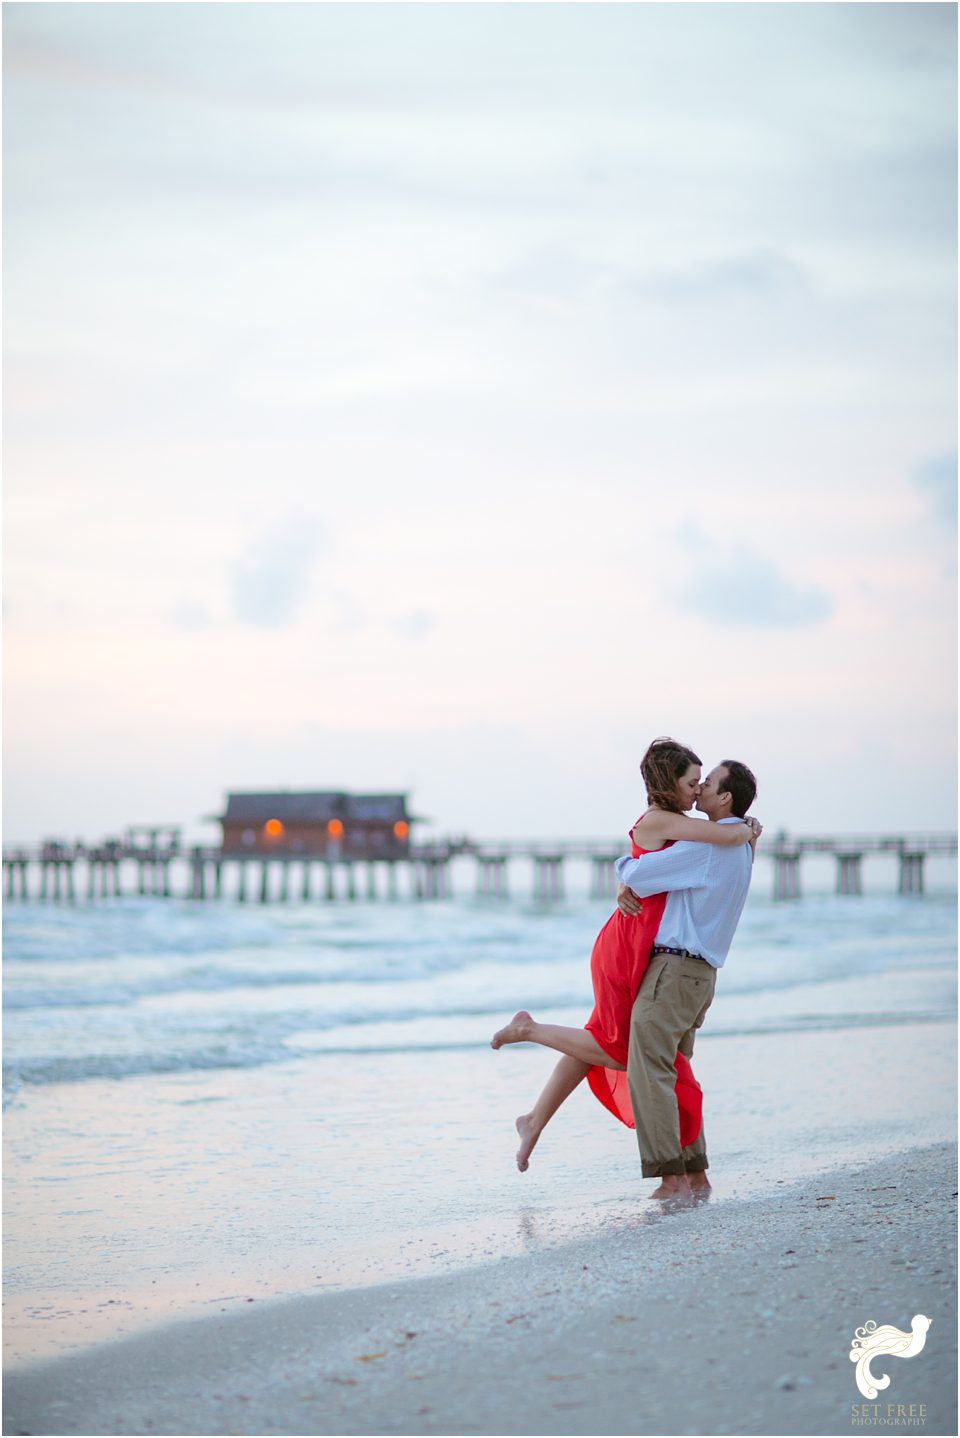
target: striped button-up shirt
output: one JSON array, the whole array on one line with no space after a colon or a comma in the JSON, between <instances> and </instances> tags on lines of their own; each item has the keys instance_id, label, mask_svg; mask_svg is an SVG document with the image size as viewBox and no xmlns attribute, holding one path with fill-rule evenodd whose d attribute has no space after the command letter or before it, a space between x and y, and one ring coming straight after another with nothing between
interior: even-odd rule
<instances>
[{"instance_id":1,"label":"striped button-up shirt","mask_svg":"<svg viewBox=\"0 0 960 1438\"><path fill-rule=\"evenodd\" d=\"M619 880L642 899L665 891L668 897L655 942L704 956L716 969L724 965L747 896L752 872L752 852L750 844L728 847L680 840L669 848L634 859L626 855L615 863ZM720 823L737 823L741 820L729 817Z\"/></svg>"}]
</instances>

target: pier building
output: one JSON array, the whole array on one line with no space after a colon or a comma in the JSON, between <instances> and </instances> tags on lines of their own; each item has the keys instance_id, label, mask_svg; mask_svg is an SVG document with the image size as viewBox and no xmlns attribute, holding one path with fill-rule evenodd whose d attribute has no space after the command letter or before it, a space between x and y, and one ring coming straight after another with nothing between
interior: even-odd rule
<instances>
[{"instance_id":1,"label":"pier building","mask_svg":"<svg viewBox=\"0 0 960 1438\"><path fill-rule=\"evenodd\" d=\"M418 820L408 812L406 793L353 794L342 791L266 792L230 792L224 813L207 817L221 824L223 858L256 857L309 857L332 860L369 859L395 860L409 857L412 825Z\"/></svg>"}]
</instances>

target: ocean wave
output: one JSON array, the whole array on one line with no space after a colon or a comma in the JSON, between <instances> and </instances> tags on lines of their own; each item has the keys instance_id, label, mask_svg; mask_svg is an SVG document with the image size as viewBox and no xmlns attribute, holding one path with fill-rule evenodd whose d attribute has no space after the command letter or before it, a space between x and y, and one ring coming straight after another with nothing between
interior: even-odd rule
<instances>
[{"instance_id":1,"label":"ocean wave","mask_svg":"<svg viewBox=\"0 0 960 1438\"><path fill-rule=\"evenodd\" d=\"M442 906L403 904L292 911L277 905L257 911L154 900L124 903L118 911L52 912L40 906L7 914L5 1080L8 1095L39 1084L218 1067L250 1067L330 1052L431 1052L448 1048L478 1048L517 1008L528 1008L544 1021L581 1026L593 1005L588 958L606 906L586 903L533 911L512 900L499 910L462 900ZM828 898L778 906L762 901L746 911L730 958L718 977L717 999L704 1039L933 1022L955 1011L955 912L953 906L928 900Z\"/></svg>"},{"instance_id":2,"label":"ocean wave","mask_svg":"<svg viewBox=\"0 0 960 1438\"><path fill-rule=\"evenodd\" d=\"M376 1024L368 1022L345 1042L340 1027L330 1042L319 1027L252 1045L218 1045L167 1053L99 1054L39 1057L11 1061L3 1065L3 1104L5 1108L25 1087L106 1079L123 1079L131 1076L222 1069L252 1068L309 1057L367 1056L477 1050L489 1048L489 1038L472 1036L428 1037L418 1028L406 1039L392 1042L380 1039L374 1031ZM952 1017L937 1009L894 1013L843 1013L798 1015L786 1021L772 1019L743 1025L716 1023L698 1034L698 1046L717 1040L919 1025L950 1024Z\"/></svg>"},{"instance_id":3,"label":"ocean wave","mask_svg":"<svg viewBox=\"0 0 960 1438\"><path fill-rule=\"evenodd\" d=\"M99 1079L123 1079L131 1076L232 1068L253 1068L283 1060L289 1061L293 1054L287 1049L276 1048L236 1051L226 1048L215 1047L179 1053L112 1055L96 1054L66 1057L36 1058L11 1062L3 1065L3 1105L5 1109L23 1087L63 1083L76 1083Z\"/></svg>"},{"instance_id":4,"label":"ocean wave","mask_svg":"<svg viewBox=\"0 0 960 1438\"><path fill-rule=\"evenodd\" d=\"M76 1008L131 1005L137 1002L138 994L127 991L113 990L90 989L76 990L9 991L4 995L3 1004L5 1011L18 1011L45 1010L52 1008Z\"/></svg>"},{"instance_id":5,"label":"ocean wave","mask_svg":"<svg viewBox=\"0 0 960 1438\"><path fill-rule=\"evenodd\" d=\"M345 965L275 968L270 963L248 968L214 964L184 966L169 972L138 972L136 965L124 969L124 982L100 983L108 971L103 964L90 964L87 983L80 972L69 984L41 986L11 958L6 962L4 1004L9 1011L40 1012L53 1008L130 1007L138 1002L164 998L189 1000L191 995L257 992L265 995L294 988L314 992L317 1005L329 1004L331 1022L342 1022L344 997L368 991L374 1003L392 986L394 1016L419 1017L414 1008L407 1011L407 991L413 1002L416 985L436 981L432 1002L442 1008L471 1014L490 1011L490 993L502 993L501 1005L536 1009L592 1005L588 971L579 957L501 964L486 957L458 955L443 961L398 961L374 971ZM724 966L718 977L718 998L743 1000L788 993L903 966L897 954L882 957L875 952L857 964L856 972L841 972L834 956L819 954L806 956L803 962L785 961L774 946L761 959L751 954ZM474 963L481 1007L464 1003L461 985L452 985L446 994L441 981L460 978ZM956 954L946 945L941 952L926 950L921 957L924 971L954 971Z\"/></svg>"}]
</instances>

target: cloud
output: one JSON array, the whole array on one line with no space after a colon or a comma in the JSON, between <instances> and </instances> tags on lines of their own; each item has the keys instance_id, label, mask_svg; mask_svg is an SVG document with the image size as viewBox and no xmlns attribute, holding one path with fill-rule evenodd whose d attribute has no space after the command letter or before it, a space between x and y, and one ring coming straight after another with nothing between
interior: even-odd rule
<instances>
[{"instance_id":1,"label":"cloud","mask_svg":"<svg viewBox=\"0 0 960 1438\"><path fill-rule=\"evenodd\" d=\"M434 628L436 621L435 615L423 610L408 613L396 621L393 627L396 633L408 638L417 639L422 638Z\"/></svg>"},{"instance_id":2,"label":"cloud","mask_svg":"<svg viewBox=\"0 0 960 1438\"><path fill-rule=\"evenodd\" d=\"M760 628L788 628L815 625L829 618L834 610L832 597L819 586L799 583L779 569L773 562L755 551L738 547L736 554L723 555L709 547L701 537L695 536L690 543L696 567L679 591L678 604L681 609L720 625Z\"/></svg>"},{"instance_id":3,"label":"cloud","mask_svg":"<svg viewBox=\"0 0 960 1438\"><path fill-rule=\"evenodd\" d=\"M176 629L191 632L201 631L211 628L212 621L206 606L194 600L182 598L175 603L170 613L170 621Z\"/></svg>"},{"instance_id":4,"label":"cloud","mask_svg":"<svg viewBox=\"0 0 960 1438\"><path fill-rule=\"evenodd\" d=\"M809 271L786 254L770 248L732 251L725 256L705 263L683 267L665 267L659 272L638 275L624 281L621 291L625 294L677 305L699 305L715 301L756 301L766 303L777 300L806 299L814 292Z\"/></svg>"},{"instance_id":5,"label":"cloud","mask_svg":"<svg viewBox=\"0 0 960 1438\"><path fill-rule=\"evenodd\" d=\"M620 271L615 267L590 259L585 259L565 248L552 243L535 249L516 262L503 267L491 277L494 287L510 293L530 297L567 300L580 299L599 288L608 287L619 277Z\"/></svg>"},{"instance_id":6,"label":"cloud","mask_svg":"<svg viewBox=\"0 0 960 1438\"><path fill-rule=\"evenodd\" d=\"M731 249L727 254L708 261L686 265L663 263L640 268L587 257L552 243L528 253L522 260L502 268L494 277L494 284L506 290L540 298L572 300L603 298L616 307L627 301L643 300L670 306L701 306L707 303L732 301L737 304L754 301L766 304L797 299L805 302L815 294L811 272L786 253L770 248Z\"/></svg>"},{"instance_id":7,"label":"cloud","mask_svg":"<svg viewBox=\"0 0 960 1438\"><path fill-rule=\"evenodd\" d=\"M914 466L909 475L910 482L927 500L934 518L955 528L958 516L957 493L958 461L957 450L928 457Z\"/></svg>"},{"instance_id":8,"label":"cloud","mask_svg":"<svg viewBox=\"0 0 960 1438\"><path fill-rule=\"evenodd\" d=\"M231 568L231 606L234 617L242 622L267 627L281 627L293 618L306 593L313 562L321 544L320 526L310 516L291 516L282 524L256 538Z\"/></svg>"}]
</instances>

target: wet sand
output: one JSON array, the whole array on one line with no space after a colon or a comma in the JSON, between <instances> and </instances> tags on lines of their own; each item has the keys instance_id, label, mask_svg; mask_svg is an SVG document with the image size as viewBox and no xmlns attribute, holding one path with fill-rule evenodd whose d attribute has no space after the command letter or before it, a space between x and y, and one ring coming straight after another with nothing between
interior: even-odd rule
<instances>
[{"instance_id":1,"label":"wet sand","mask_svg":"<svg viewBox=\"0 0 960 1438\"><path fill-rule=\"evenodd\" d=\"M936 1144L792 1183L758 1196L663 1206L641 1195L632 1214L599 1234L449 1274L245 1306L239 1311L181 1322L8 1374L4 1387L5 1434L833 1434L857 1431L956 1434L956 1145ZM849 1355L855 1329L871 1319L909 1331L914 1313L932 1319L924 1350L910 1359L886 1358L873 1368L892 1380L872 1405L859 1393Z\"/></svg>"},{"instance_id":2,"label":"wet sand","mask_svg":"<svg viewBox=\"0 0 960 1438\"><path fill-rule=\"evenodd\" d=\"M552 1056L532 1045L495 1053L484 1046L442 1053L321 1054L259 1069L161 1074L44 1085L25 1091L4 1114L4 1355L7 1372L182 1320L245 1310L263 1303L462 1271L565 1244L606 1237L633 1223L644 1193L634 1133L607 1115L583 1084L544 1133L528 1173L516 1173L513 1116L528 1109L553 1065ZM861 1167L904 1149L951 1141L955 1135L956 1027L945 1021L742 1036L704 1033L697 1043L697 1074L706 1091L715 1200L751 1200L840 1164Z\"/></svg>"}]
</instances>

